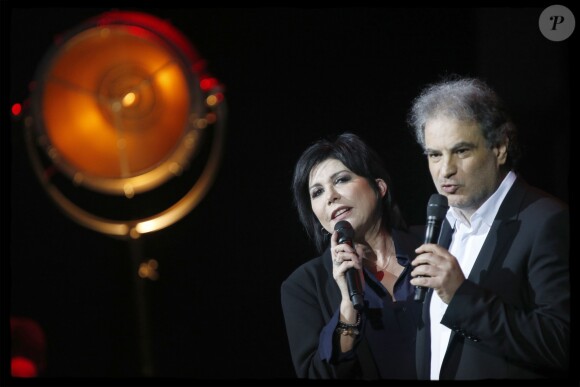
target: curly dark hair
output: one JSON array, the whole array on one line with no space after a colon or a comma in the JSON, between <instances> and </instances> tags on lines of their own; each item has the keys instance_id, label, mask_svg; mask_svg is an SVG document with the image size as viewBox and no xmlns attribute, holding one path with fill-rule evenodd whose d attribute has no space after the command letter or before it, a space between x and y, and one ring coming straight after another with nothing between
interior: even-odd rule
<instances>
[{"instance_id":1,"label":"curly dark hair","mask_svg":"<svg viewBox=\"0 0 580 387\"><path fill-rule=\"evenodd\" d=\"M493 89L480 79L452 75L438 83L432 84L423 89L419 95L414 101L408 115L407 120L413 131L416 140L421 147L425 149L425 125L428 120L441 115L462 121L469 121L476 122L480 128L489 148L499 145L508 139L507 158L506 163L503 167L507 169L515 169L521 157L521 151L518 141L517 130L503 102Z\"/></svg>"}]
</instances>

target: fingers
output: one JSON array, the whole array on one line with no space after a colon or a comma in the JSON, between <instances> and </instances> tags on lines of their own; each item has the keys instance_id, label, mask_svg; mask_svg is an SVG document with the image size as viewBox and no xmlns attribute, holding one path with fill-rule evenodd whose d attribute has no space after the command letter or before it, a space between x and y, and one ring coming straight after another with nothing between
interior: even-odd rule
<instances>
[{"instance_id":1,"label":"fingers","mask_svg":"<svg viewBox=\"0 0 580 387\"><path fill-rule=\"evenodd\" d=\"M425 276L429 276L429 277L434 275L436 267L435 266L428 263L418 264L412 271L411 274L412 277Z\"/></svg>"},{"instance_id":2,"label":"fingers","mask_svg":"<svg viewBox=\"0 0 580 387\"><path fill-rule=\"evenodd\" d=\"M435 244L424 244L415 250L418 254L411 263L414 268L411 273L412 277L423 276L427 276L431 277L434 276L446 267L446 262L454 258L449 254L447 250ZM415 285L424 285L423 283Z\"/></svg>"},{"instance_id":3,"label":"fingers","mask_svg":"<svg viewBox=\"0 0 580 387\"><path fill-rule=\"evenodd\" d=\"M340 252L331 254L333 255L332 262L333 260L333 265L338 267L343 266L345 270L352 267L360 268L360 259L356 253L341 251Z\"/></svg>"},{"instance_id":4,"label":"fingers","mask_svg":"<svg viewBox=\"0 0 580 387\"><path fill-rule=\"evenodd\" d=\"M424 287L425 288L433 288L435 287L434 280L430 278L432 277L423 276L419 276L412 278L410 281L411 285L416 286Z\"/></svg>"},{"instance_id":5,"label":"fingers","mask_svg":"<svg viewBox=\"0 0 580 387\"><path fill-rule=\"evenodd\" d=\"M333 275L336 280L341 283L344 282L346 271L351 268L354 268L358 270L362 269L362 264L361 259L354 247L346 243L338 244L338 233L336 230L331 237L331 252L333 267Z\"/></svg>"},{"instance_id":6,"label":"fingers","mask_svg":"<svg viewBox=\"0 0 580 387\"><path fill-rule=\"evenodd\" d=\"M429 253L440 254L441 256L444 252L448 251L447 250L439 245L435 244L427 243L422 245L415 249L416 254Z\"/></svg>"},{"instance_id":7,"label":"fingers","mask_svg":"<svg viewBox=\"0 0 580 387\"><path fill-rule=\"evenodd\" d=\"M331 253L332 257L333 265L337 267L341 267L342 271L346 271L346 269L353 267L360 268L360 259L355 249L351 246L347 244L337 244L333 242L331 246ZM335 237L333 234L333 240Z\"/></svg>"},{"instance_id":8,"label":"fingers","mask_svg":"<svg viewBox=\"0 0 580 387\"><path fill-rule=\"evenodd\" d=\"M433 264L433 261L450 255L446 249L436 244L423 244L415 250L417 254L416 258L411 262L412 266L417 266L425 264Z\"/></svg>"},{"instance_id":9,"label":"fingers","mask_svg":"<svg viewBox=\"0 0 580 387\"><path fill-rule=\"evenodd\" d=\"M412 278L410 282L412 285L433 288L444 302L448 303L453 296L460 285L465 279L463 272L456 258L445 249L440 246L429 244L425 244L415 251L421 253L411 263L415 267L411 273Z\"/></svg>"},{"instance_id":10,"label":"fingers","mask_svg":"<svg viewBox=\"0 0 580 387\"><path fill-rule=\"evenodd\" d=\"M336 231L334 231L331 236L331 247L333 247L337 245L338 241L338 232Z\"/></svg>"},{"instance_id":11,"label":"fingers","mask_svg":"<svg viewBox=\"0 0 580 387\"><path fill-rule=\"evenodd\" d=\"M418 254L411 263L414 268L411 273L412 278L410 282L413 286L434 287L437 280L436 278L440 271L440 265L445 258L436 253L444 254L438 245L432 244L425 244L414 250Z\"/></svg>"}]
</instances>

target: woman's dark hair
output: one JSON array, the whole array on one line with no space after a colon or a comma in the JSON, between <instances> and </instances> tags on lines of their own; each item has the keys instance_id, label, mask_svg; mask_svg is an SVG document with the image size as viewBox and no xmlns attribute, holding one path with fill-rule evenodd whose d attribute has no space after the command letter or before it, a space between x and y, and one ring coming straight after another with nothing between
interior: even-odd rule
<instances>
[{"instance_id":1,"label":"woman's dark hair","mask_svg":"<svg viewBox=\"0 0 580 387\"><path fill-rule=\"evenodd\" d=\"M294 203L297 209L299 218L307 234L314 242L319 253L322 253L327 246L329 239L328 231L323 230L321 224L312 210L309 189L309 180L312 169L320 163L328 159L335 159L341 162L354 173L365 178L378 195L379 189L375 179L382 179L388 186L387 194L380 200L378 210L381 215L381 222L383 227L390 232L393 228L406 229L406 224L393 197L393 187L390 176L385 168L380 156L355 134L347 132L339 135L333 139L321 139L307 148L299 158L294 170L292 185Z\"/></svg>"}]
</instances>

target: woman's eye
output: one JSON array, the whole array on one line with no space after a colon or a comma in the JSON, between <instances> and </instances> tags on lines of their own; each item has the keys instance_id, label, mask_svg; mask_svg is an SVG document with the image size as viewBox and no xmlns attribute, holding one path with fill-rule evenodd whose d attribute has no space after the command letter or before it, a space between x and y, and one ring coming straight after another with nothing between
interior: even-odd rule
<instances>
[{"instance_id":1,"label":"woman's eye","mask_svg":"<svg viewBox=\"0 0 580 387\"><path fill-rule=\"evenodd\" d=\"M318 197L322 192L322 190L320 189L318 189L311 192L311 197L314 198Z\"/></svg>"}]
</instances>

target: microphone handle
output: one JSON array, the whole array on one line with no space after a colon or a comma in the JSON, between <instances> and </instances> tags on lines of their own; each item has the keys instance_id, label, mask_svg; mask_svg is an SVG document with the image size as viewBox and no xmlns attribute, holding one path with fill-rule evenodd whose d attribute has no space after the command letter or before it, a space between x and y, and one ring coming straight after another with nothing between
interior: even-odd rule
<instances>
[{"instance_id":1,"label":"microphone handle","mask_svg":"<svg viewBox=\"0 0 580 387\"><path fill-rule=\"evenodd\" d=\"M358 271L354 268L351 268L346 271L345 275L347 282L349 293L350 298L354 308L359 311L363 308L364 304L364 299L361 293L362 285Z\"/></svg>"},{"instance_id":2,"label":"microphone handle","mask_svg":"<svg viewBox=\"0 0 580 387\"><path fill-rule=\"evenodd\" d=\"M429 216L427 224L426 235L424 242L425 244L430 243L436 243L440 232L441 227L441 223L437 221L434 217ZM425 296L428 288L417 285L415 287L414 301L420 302L424 302ZM422 275L418 277L423 277Z\"/></svg>"},{"instance_id":3,"label":"microphone handle","mask_svg":"<svg viewBox=\"0 0 580 387\"><path fill-rule=\"evenodd\" d=\"M424 302L425 296L428 288L416 285L415 288L414 301L421 302L421 303Z\"/></svg>"},{"instance_id":4,"label":"microphone handle","mask_svg":"<svg viewBox=\"0 0 580 387\"><path fill-rule=\"evenodd\" d=\"M363 290L361 279L358 270L354 268L350 268L345 273L349 295L352 303L355 310L360 311L364 306ZM347 244L351 247L354 247L352 239L354 235L354 231L348 221L340 221L335 226L335 230L339 231L337 243L340 244Z\"/></svg>"}]
</instances>

